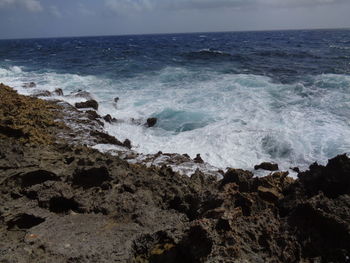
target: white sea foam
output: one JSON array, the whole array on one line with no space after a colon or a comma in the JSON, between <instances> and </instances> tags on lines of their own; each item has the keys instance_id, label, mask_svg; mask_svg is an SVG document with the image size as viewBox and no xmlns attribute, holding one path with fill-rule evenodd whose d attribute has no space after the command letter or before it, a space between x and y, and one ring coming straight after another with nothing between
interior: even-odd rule
<instances>
[{"instance_id":1,"label":"white sea foam","mask_svg":"<svg viewBox=\"0 0 350 263\"><path fill-rule=\"evenodd\" d=\"M36 89L54 90L61 87L65 94L81 89L91 92L100 103L100 115L109 114L124 122L116 124L106 124L107 131L121 140L129 138L137 151L147 154L161 151L165 152L188 153L192 158L199 152L205 161L220 168L233 167L248 169L263 161L273 161L279 163L282 170L296 165L304 169L315 160L322 163L338 154L350 152L350 76L329 74L309 77L307 86L301 83L287 84L274 83L269 77L244 74L220 74L209 71L200 71L169 67L151 75L141 75L128 79L113 80L94 76L82 76L71 74L58 74L53 72L39 73L29 72L18 67L0 68L0 81L14 87L24 94L33 92L29 89L22 88L23 83L34 81L37 85ZM152 129L141 125L137 125L129 119L133 118L141 124L151 115L159 118L158 125ZM73 103L80 99L71 97L64 97L68 102ZM112 101L117 95L120 99L117 105Z\"/></svg>"}]
</instances>

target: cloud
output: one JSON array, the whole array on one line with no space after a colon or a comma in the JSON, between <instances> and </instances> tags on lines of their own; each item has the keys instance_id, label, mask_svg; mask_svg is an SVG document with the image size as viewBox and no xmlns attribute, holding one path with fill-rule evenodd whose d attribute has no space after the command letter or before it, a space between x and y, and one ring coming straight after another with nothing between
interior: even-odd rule
<instances>
[{"instance_id":1,"label":"cloud","mask_svg":"<svg viewBox=\"0 0 350 263\"><path fill-rule=\"evenodd\" d=\"M50 6L49 10L51 14L58 18L61 18L62 16L62 14L59 9L55 6Z\"/></svg>"},{"instance_id":2,"label":"cloud","mask_svg":"<svg viewBox=\"0 0 350 263\"><path fill-rule=\"evenodd\" d=\"M90 16L95 15L95 12L87 8L84 4L80 3L78 5L78 9L81 14L85 16Z\"/></svg>"},{"instance_id":3,"label":"cloud","mask_svg":"<svg viewBox=\"0 0 350 263\"><path fill-rule=\"evenodd\" d=\"M29 11L32 12L39 12L43 10L43 8L41 4L38 0L0 0L0 8L2 8L10 6L18 6L24 8Z\"/></svg>"},{"instance_id":4,"label":"cloud","mask_svg":"<svg viewBox=\"0 0 350 263\"><path fill-rule=\"evenodd\" d=\"M177 1L171 0L105 0L105 6L109 9L117 13L127 13L135 11L144 11L158 9L178 10L182 9L186 10L191 9L207 9L230 8L260 7L274 8L275 7L291 7L314 6L345 2L348 0L175 0Z\"/></svg>"},{"instance_id":5,"label":"cloud","mask_svg":"<svg viewBox=\"0 0 350 263\"><path fill-rule=\"evenodd\" d=\"M156 6L158 1L152 0L105 0L105 6L112 11L116 13L121 14L134 11L140 11L151 10Z\"/></svg>"}]
</instances>

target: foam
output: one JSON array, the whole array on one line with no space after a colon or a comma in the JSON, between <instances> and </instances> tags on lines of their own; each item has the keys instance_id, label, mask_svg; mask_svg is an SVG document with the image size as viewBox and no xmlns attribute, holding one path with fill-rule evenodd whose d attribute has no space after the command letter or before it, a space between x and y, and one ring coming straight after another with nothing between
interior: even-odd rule
<instances>
[{"instance_id":1,"label":"foam","mask_svg":"<svg viewBox=\"0 0 350 263\"><path fill-rule=\"evenodd\" d=\"M199 152L205 161L219 168L233 167L247 169L252 169L254 165L264 161L278 162L283 170L296 165L303 169L315 161L322 163L338 154L350 152L350 133L348 116L350 116L350 76L330 74L314 76L305 76L305 83L280 84L267 77L247 74L221 74L204 69L198 70L194 68L167 67L154 74L140 74L128 79L111 79L94 76L82 76L74 74L60 74L53 72L30 72L23 68L15 66L0 69L0 81L15 88L25 94L30 94L34 90L22 88L23 83L34 81L37 85L36 89L54 90L61 87L66 95L79 89L89 91L100 103L99 114L110 114L122 122L114 125L106 124L105 128L111 135L115 135L119 140L130 139L136 150L145 154L162 152L188 153L192 158ZM147 118L156 115L159 119L158 127L146 128L143 124ZM83 99L72 96L59 97L72 104ZM121 98L117 104L112 101L115 96ZM130 118L135 118L140 125L136 125Z\"/></svg>"}]
</instances>

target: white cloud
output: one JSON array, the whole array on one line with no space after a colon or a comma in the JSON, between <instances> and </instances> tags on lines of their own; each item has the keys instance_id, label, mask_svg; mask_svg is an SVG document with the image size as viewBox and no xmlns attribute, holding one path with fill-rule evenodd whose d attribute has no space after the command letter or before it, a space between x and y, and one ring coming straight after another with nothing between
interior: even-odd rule
<instances>
[{"instance_id":1,"label":"white cloud","mask_svg":"<svg viewBox=\"0 0 350 263\"><path fill-rule=\"evenodd\" d=\"M105 6L112 11L121 14L128 12L137 11L151 10L157 3L157 1L151 0L105 0Z\"/></svg>"},{"instance_id":2,"label":"white cloud","mask_svg":"<svg viewBox=\"0 0 350 263\"><path fill-rule=\"evenodd\" d=\"M333 4L342 2L346 2L348 0L175 0L109 0L105 0L105 6L109 9L117 13L127 13L135 11L142 11L156 9L204 9L229 8L254 7L287 7L310 6L314 6L328 4Z\"/></svg>"},{"instance_id":3,"label":"white cloud","mask_svg":"<svg viewBox=\"0 0 350 263\"><path fill-rule=\"evenodd\" d=\"M31 12L39 12L43 10L43 8L41 4L38 0L0 0L0 8L1 8L14 5L17 6L19 6Z\"/></svg>"}]
</instances>

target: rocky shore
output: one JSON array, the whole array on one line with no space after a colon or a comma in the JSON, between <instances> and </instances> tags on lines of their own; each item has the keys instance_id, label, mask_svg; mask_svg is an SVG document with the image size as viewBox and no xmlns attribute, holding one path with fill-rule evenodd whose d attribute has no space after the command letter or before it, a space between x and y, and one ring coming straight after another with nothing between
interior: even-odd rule
<instances>
[{"instance_id":1,"label":"rocky shore","mask_svg":"<svg viewBox=\"0 0 350 263\"><path fill-rule=\"evenodd\" d=\"M178 173L168 165L158 166L127 162L124 158L97 151L87 146L91 143L112 143L126 149L132 147L132 142L119 140L104 133L98 116L90 111L80 111L74 107L61 102L49 102L33 97L21 96L10 88L0 84L0 262L151 262L350 262L350 159L344 154L329 160L327 166L312 164L307 172L299 172L297 180L288 177L288 173L278 171L257 179L251 172L238 169L229 169L222 173L222 178L196 170L190 177ZM169 155L168 160L180 157ZM189 161L190 157L184 156L185 161Z\"/></svg>"}]
</instances>

